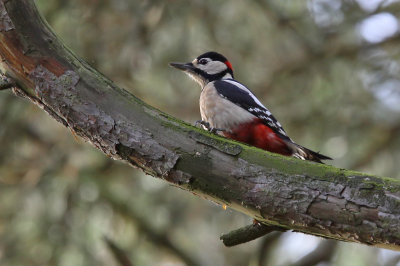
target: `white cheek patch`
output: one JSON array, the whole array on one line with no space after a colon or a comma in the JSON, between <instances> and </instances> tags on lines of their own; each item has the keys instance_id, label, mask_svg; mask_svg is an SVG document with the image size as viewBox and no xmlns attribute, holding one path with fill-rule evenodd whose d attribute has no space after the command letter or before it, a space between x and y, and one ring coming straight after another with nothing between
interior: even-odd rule
<instances>
[{"instance_id":1,"label":"white cheek patch","mask_svg":"<svg viewBox=\"0 0 400 266\"><path fill-rule=\"evenodd\" d=\"M198 64L197 67L202 70L208 74L212 75L215 74L225 71L227 69L227 65L226 67L225 63L218 61L212 61L210 62L209 62L205 65Z\"/></svg>"}]
</instances>

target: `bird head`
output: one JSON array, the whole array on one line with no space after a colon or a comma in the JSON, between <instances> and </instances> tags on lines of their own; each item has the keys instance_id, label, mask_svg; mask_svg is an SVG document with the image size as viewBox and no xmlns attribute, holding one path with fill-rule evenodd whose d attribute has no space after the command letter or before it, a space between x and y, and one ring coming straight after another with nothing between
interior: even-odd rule
<instances>
[{"instance_id":1,"label":"bird head","mask_svg":"<svg viewBox=\"0 0 400 266\"><path fill-rule=\"evenodd\" d=\"M170 63L170 67L171 66L183 71L187 74L197 82L203 87L208 83L216 80L229 78L233 78L233 71L231 63L222 55L216 52L208 52L201 55L196 58L191 62L187 63Z\"/></svg>"}]
</instances>

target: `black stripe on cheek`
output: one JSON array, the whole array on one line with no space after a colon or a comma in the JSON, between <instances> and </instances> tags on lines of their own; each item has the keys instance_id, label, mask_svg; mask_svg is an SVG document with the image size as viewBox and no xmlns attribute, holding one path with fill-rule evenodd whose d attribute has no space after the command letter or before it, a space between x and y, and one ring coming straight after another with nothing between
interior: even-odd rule
<instances>
[{"instance_id":1,"label":"black stripe on cheek","mask_svg":"<svg viewBox=\"0 0 400 266\"><path fill-rule=\"evenodd\" d=\"M211 74L213 75L205 73L206 74L206 78L210 81L213 81L218 80L225 76L228 72L228 70L229 69L225 70L222 72L215 74Z\"/></svg>"}]
</instances>

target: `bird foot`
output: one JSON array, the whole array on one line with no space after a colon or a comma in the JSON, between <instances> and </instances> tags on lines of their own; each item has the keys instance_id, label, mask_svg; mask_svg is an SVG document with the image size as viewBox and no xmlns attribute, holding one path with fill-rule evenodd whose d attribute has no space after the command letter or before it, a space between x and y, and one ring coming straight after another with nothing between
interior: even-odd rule
<instances>
[{"instance_id":1,"label":"bird foot","mask_svg":"<svg viewBox=\"0 0 400 266\"><path fill-rule=\"evenodd\" d=\"M195 122L195 126L201 125L203 129L204 129L214 134L218 134L219 132L223 132L227 130L211 127L210 123L203 120L198 120Z\"/></svg>"},{"instance_id":2,"label":"bird foot","mask_svg":"<svg viewBox=\"0 0 400 266\"><path fill-rule=\"evenodd\" d=\"M195 127L199 126L199 125L203 127L203 128L208 130L210 127L210 126L209 122L207 122L203 120L197 120L194 125Z\"/></svg>"}]
</instances>

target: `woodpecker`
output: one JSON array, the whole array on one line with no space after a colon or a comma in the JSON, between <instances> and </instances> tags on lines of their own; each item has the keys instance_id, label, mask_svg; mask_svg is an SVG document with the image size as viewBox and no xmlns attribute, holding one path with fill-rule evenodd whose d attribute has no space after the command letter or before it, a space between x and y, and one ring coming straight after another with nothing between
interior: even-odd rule
<instances>
[{"instance_id":1,"label":"woodpecker","mask_svg":"<svg viewBox=\"0 0 400 266\"><path fill-rule=\"evenodd\" d=\"M281 125L271 113L256 97L247 87L234 79L232 64L222 55L216 52L208 52L199 56L189 63L170 63L170 66L183 71L198 83L201 87L200 102L201 124L207 129L218 133L224 136L271 152L294 157L304 160L309 160L322 163L322 160L327 160L331 158L306 148L295 143L287 134Z\"/></svg>"}]
</instances>

